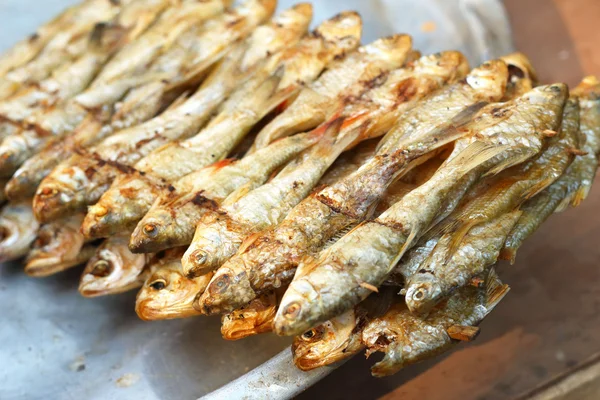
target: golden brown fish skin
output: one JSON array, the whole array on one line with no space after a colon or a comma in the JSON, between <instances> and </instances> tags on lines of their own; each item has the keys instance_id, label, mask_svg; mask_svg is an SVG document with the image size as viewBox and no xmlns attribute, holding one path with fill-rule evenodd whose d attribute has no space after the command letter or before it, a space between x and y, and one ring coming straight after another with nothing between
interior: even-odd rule
<instances>
[{"instance_id":1,"label":"golden brown fish skin","mask_svg":"<svg viewBox=\"0 0 600 400\"><path fill-rule=\"evenodd\" d=\"M381 285L405 251L426 232L434 221L453 210L447 208L447 203L455 200L452 196L457 185L464 187L460 180L474 173L479 176L488 171L495 172L531 158L541 150L545 140L543 131L558 130L568 89L562 83L538 87L513 101L487 105L464 127L478 133L470 138L465 138L469 144L465 151L461 146L454 148L458 155L451 156L441 168L425 183L405 196L375 220L364 222L333 245L319 254L315 261L302 269L302 276L296 276L285 295L275 321L275 332L284 335L297 334L352 307L371 293L370 288Z\"/></svg>"},{"instance_id":2,"label":"golden brown fish skin","mask_svg":"<svg viewBox=\"0 0 600 400\"><path fill-rule=\"evenodd\" d=\"M418 315L426 315L443 299L447 297L456 289L467 285L475 277L497 262L501 250L508 235L521 215L519 210L509 212L475 226L471 229L456 246L456 250L450 249L453 238L451 233L444 234L439 240L434 250L407 282L406 287L406 304L411 312Z\"/></svg>"},{"instance_id":3,"label":"golden brown fish skin","mask_svg":"<svg viewBox=\"0 0 600 400\"><path fill-rule=\"evenodd\" d=\"M452 347L458 341L452 339L447 332L452 326L476 326L486 317L508 292L509 287L502 284L494 273L490 273L486 279L483 287L468 286L460 289L444 303L437 307L425 318L413 315L403 304L394 305L383 317L370 321L362 333L362 341L367 347L367 356L376 352L385 352L383 360L375 364L371 369L373 376L378 377L388 376L397 372L407 366L443 353Z\"/></svg>"},{"instance_id":4,"label":"golden brown fish skin","mask_svg":"<svg viewBox=\"0 0 600 400\"><path fill-rule=\"evenodd\" d=\"M395 288L385 288L382 292L372 296L352 309L294 338L292 349L294 364L303 371L307 371L346 359L366 348L362 342L362 331L370 320L384 315L395 301Z\"/></svg>"},{"instance_id":5,"label":"golden brown fish skin","mask_svg":"<svg viewBox=\"0 0 600 400\"><path fill-rule=\"evenodd\" d=\"M29 85L35 85L47 77L56 69L69 63L88 49L89 35L97 24L111 20L124 7L132 1L122 1L118 3L102 0L92 0L84 3L75 9L61 28L46 44L36 57L25 64L13 69L0 78L0 99L5 98L15 93L20 89Z\"/></svg>"},{"instance_id":6,"label":"golden brown fish skin","mask_svg":"<svg viewBox=\"0 0 600 400\"><path fill-rule=\"evenodd\" d=\"M278 15L270 22L257 28L249 38L232 51L207 79L197 93L178 107L153 119L147 124L155 124L155 120L162 119L167 126L170 120L177 121L177 126L188 124L196 131L201 124L228 93L232 91L235 84L243 83L249 77L256 73L266 58L297 42L307 29L312 15L312 7L304 2ZM137 223L149 209L153 201L162 190L162 186L196 170L196 156L181 157L182 154L173 154L169 157L153 157L154 151L134 165L138 173L118 177L96 205L90 208L83 226L84 233L90 237L105 237L118 230L125 229L133 229Z\"/></svg>"},{"instance_id":7,"label":"golden brown fish skin","mask_svg":"<svg viewBox=\"0 0 600 400\"><path fill-rule=\"evenodd\" d=\"M239 340L254 335L272 331L272 321L275 315L278 303L277 298L277 293L272 293L266 294L252 300L250 303L222 316L221 321L221 334L225 340Z\"/></svg>"},{"instance_id":8,"label":"golden brown fish skin","mask_svg":"<svg viewBox=\"0 0 600 400\"><path fill-rule=\"evenodd\" d=\"M395 35L386 38L382 38L360 48L356 51L348 54L340 60L332 63L317 80L307 86L289 106L260 132L253 145L251 151L255 151L266 146L274 140L299 132L310 130L325 122L336 110L336 105L341 99L361 95L355 89L359 80L369 81L376 78L380 72L402 65L410 54L409 51L412 45L411 37L404 35Z\"/></svg>"},{"instance_id":9,"label":"golden brown fish skin","mask_svg":"<svg viewBox=\"0 0 600 400\"><path fill-rule=\"evenodd\" d=\"M38 277L45 277L59 272L88 260L93 254L93 246L88 247L83 251L85 240L79 231L79 228L83 219L83 213L79 213L70 217L40 226L36 238L26 259L25 271L28 275Z\"/></svg>"},{"instance_id":10,"label":"golden brown fish skin","mask_svg":"<svg viewBox=\"0 0 600 400\"><path fill-rule=\"evenodd\" d=\"M147 275L147 270L143 269L153 254L143 254L141 255L133 254L127 249L128 236L114 236L104 241L96 250L95 254L87 263L81 277L79 285L79 291L82 296L87 297L94 297L120 293L140 287L145 282Z\"/></svg>"},{"instance_id":11,"label":"golden brown fish skin","mask_svg":"<svg viewBox=\"0 0 600 400\"><path fill-rule=\"evenodd\" d=\"M155 257L146 267L149 271L147 279L136 297L136 313L144 321L192 317L201 314L192 307L195 296L203 291L210 279L210 274L206 276L190 279L184 276L181 267L181 256L186 248L175 248L166 251L163 257Z\"/></svg>"},{"instance_id":12,"label":"golden brown fish skin","mask_svg":"<svg viewBox=\"0 0 600 400\"><path fill-rule=\"evenodd\" d=\"M9 261L17 259L24 256L29 252L31 243L35 240L36 235L39 225L35 219L30 205L30 201L22 201L24 202L11 203L5 204L0 212L0 261Z\"/></svg>"},{"instance_id":13,"label":"golden brown fish skin","mask_svg":"<svg viewBox=\"0 0 600 400\"><path fill-rule=\"evenodd\" d=\"M312 133L295 135L275 142L267 148L238 160L225 160L203 170L197 171L182 178L169 187L163 193L154 203L149 211L139 223L136 229L146 229L156 237L163 241L173 240L173 246L178 245L176 241L183 242L192 240L196 224L204 214L217 209L219 203L236 191L250 190L264 183L276 169L285 164L295 157L302 151L313 145L319 140L320 136ZM152 240L147 243L152 246Z\"/></svg>"}]
</instances>

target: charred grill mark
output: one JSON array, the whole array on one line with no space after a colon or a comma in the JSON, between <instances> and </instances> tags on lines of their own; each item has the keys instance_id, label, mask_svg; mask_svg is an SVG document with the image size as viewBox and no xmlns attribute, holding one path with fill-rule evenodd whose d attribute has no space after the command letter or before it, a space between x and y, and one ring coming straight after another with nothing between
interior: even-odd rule
<instances>
[{"instance_id":1,"label":"charred grill mark","mask_svg":"<svg viewBox=\"0 0 600 400\"><path fill-rule=\"evenodd\" d=\"M135 199L137 194L137 190L133 188L121 188L123 189L119 189L120 194L127 199L131 200Z\"/></svg>"},{"instance_id":2,"label":"charred grill mark","mask_svg":"<svg viewBox=\"0 0 600 400\"><path fill-rule=\"evenodd\" d=\"M419 86L417 80L413 77L404 80L398 83L395 89L396 97L396 102L401 103L406 102L412 99L418 92Z\"/></svg>"},{"instance_id":3,"label":"charred grill mark","mask_svg":"<svg viewBox=\"0 0 600 400\"><path fill-rule=\"evenodd\" d=\"M204 196L203 193L205 191L198 191L194 196L191 201L194 205L201 207L204 207L213 210L218 210L219 206L217 202L211 199Z\"/></svg>"},{"instance_id":4,"label":"charred grill mark","mask_svg":"<svg viewBox=\"0 0 600 400\"><path fill-rule=\"evenodd\" d=\"M93 166L89 166L91 167L86 168L84 172L88 180L91 180L97 171Z\"/></svg>"},{"instance_id":5,"label":"charred grill mark","mask_svg":"<svg viewBox=\"0 0 600 400\"><path fill-rule=\"evenodd\" d=\"M138 149L151 142L158 139L167 139L158 133L156 131L155 133L152 137L138 141L135 145L135 148Z\"/></svg>"}]
</instances>

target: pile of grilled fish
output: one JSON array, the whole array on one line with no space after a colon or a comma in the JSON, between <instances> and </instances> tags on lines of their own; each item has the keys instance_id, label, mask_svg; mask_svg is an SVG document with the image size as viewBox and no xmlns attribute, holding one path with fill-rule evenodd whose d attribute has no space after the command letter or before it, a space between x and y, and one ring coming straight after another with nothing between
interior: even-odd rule
<instances>
[{"instance_id":1,"label":"pile of grilled fish","mask_svg":"<svg viewBox=\"0 0 600 400\"><path fill-rule=\"evenodd\" d=\"M306 370L330 364L365 350L367 355L381 351L385 357L372 368L373 376L385 376L478 336L477 326L510 290L497 274L499 259L514 262L518 248L553 213L581 203L590 191L600 156L600 80L589 76L571 90L563 83L540 85L526 56L516 52L472 68L459 51L423 55L412 47L411 37L400 33L361 45L362 19L350 10L321 22L311 32L312 6L304 2L276 13L276 0L246 0L234 6L229 0L86 0L53 19L0 57L0 169L3 207L0 213L0 260L25 259L25 273L40 278L86 263L78 291L86 298L139 290L135 310L142 320L155 320L221 314L223 338L234 340L265 332L295 336L292 349L297 367Z\"/></svg>"}]
</instances>

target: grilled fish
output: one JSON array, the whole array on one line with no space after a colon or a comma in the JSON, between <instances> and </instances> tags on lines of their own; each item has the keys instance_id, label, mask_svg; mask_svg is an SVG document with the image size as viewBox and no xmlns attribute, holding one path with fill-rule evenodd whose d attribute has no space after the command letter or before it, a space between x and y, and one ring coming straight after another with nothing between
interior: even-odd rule
<instances>
[{"instance_id":1,"label":"grilled fish","mask_svg":"<svg viewBox=\"0 0 600 400\"><path fill-rule=\"evenodd\" d=\"M272 331L272 322L274 318L278 303L277 293L273 292L259 297L242 307L222 316L221 323L221 333L224 339L229 340L239 340L254 335Z\"/></svg>"},{"instance_id":2,"label":"grilled fish","mask_svg":"<svg viewBox=\"0 0 600 400\"><path fill-rule=\"evenodd\" d=\"M235 84L242 83L258 71L267 57L297 42L307 29L312 15L312 7L303 3L281 13L269 23L258 27L250 37L234 49L212 73L195 95L187 100L180 106L173 108L143 125L154 128L163 127L173 130L197 130L202 123L226 96L232 91ZM83 229L86 236L97 237L107 236L123 228L132 230L151 205L160 186L164 185L194 171L195 157L166 157L154 160L152 153L135 164L136 173L120 176L113 182L111 187L100 199L97 204L89 209Z\"/></svg>"},{"instance_id":3,"label":"grilled fish","mask_svg":"<svg viewBox=\"0 0 600 400\"><path fill-rule=\"evenodd\" d=\"M128 240L128 236L113 236L102 243L96 250L95 254L87 263L80 280L79 287L80 294L85 297L94 297L120 293L142 286L146 279L148 271L144 268L153 254L132 254L127 247Z\"/></svg>"},{"instance_id":4,"label":"grilled fish","mask_svg":"<svg viewBox=\"0 0 600 400\"><path fill-rule=\"evenodd\" d=\"M487 173L495 173L524 161L540 152L545 142L545 131L558 131L567 92L566 85L555 84L535 88L514 100L508 102L486 105L464 128L473 133L464 148L457 143L454 152L441 168L425 183L408 194L373 221L364 222L318 256L315 261L303 268L301 276L296 275L285 295L275 321L275 332L284 335L297 334L350 308L369 295L373 289L381 285L401 257L430 227L436 220L448 215L452 208L447 205L456 201L454 189L459 186L464 191L468 186L461 180L470 173L475 177Z\"/></svg>"},{"instance_id":5,"label":"grilled fish","mask_svg":"<svg viewBox=\"0 0 600 400\"><path fill-rule=\"evenodd\" d=\"M509 289L508 285L503 285L492 270L486 279L484 287L468 286L460 289L444 303L435 308L425 319L411 314L405 305L400 304L396 305L381 318L377 318L369 322L362 332L362 340L367 348L367 355L377 352L385 353L383 360L375 364L371 369L373 376L380 377L394 374L404 367L440 354L446 351L461 340L474 340L473 335L454 335L456 331L463 331L476 334L479 330L474 327L480 323L506 295Z\"/></svg>"},{"instance_id":6,"label":"grilled fish","mask_svg":"<svg viewBox=\"0 0 600 400\"><path fill-rule=\"evenodd\" d=\"M190 279L183 275L180 261L185 248L175 248L166 251L163 257L155 257L145 268L149 270L147 279L138 293L136 300L136 312L142 320L154 320L183 318L201 314L193 308L192 304L195 296L203 291L210 279L210 274L206 276Z\"/></svg>"}]
</instances>

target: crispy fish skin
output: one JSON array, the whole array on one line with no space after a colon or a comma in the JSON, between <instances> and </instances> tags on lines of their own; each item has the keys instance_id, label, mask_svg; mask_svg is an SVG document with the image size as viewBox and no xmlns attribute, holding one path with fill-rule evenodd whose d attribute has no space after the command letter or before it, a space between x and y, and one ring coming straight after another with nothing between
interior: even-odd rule
<instances>
[{"instance_id":1,"label":"crispy fish skin","mask_svg":"<svg viewBox=\"0 0 600 400\"><path fill-rule=\"evenodd\" d=\"M272 331L272 321L275 315L277 307L277 294L273 292L259 297L242 307L222 316L221 323L221 334L225 340L239 340L254 335Z\"/></svg>"},{"instance_id":2,"label":"crispy fish skin","mask_svg":"<svg viewBox=\"0 0 600 400\"><path fill-rule=\"evenodd\" d=\"M562 176L554 183L545 190L523 204L521 208L523 214L511 232L501 252L500 258L514 262L517 250L527 238L533 234L539 227L552 213L564 210L570 205L576 206L586 197L598 166L598 155L600 148L600 133L598 129L600 125L600 103L598 96L600 85L595 77L587 77L571 94L580 100L580 131L583 136L576 147L586 154L578 154Z\"/></svg>"},{"instance_id":3,"label":"crispy fish skin","mask_svg":"<svg viewBox=\"0 0 600 400\"><path fill-rule=\"evenodd\" d=\"M336 55L342 54L357 47L362 24L359 16L352 11L338 15L322 23L314 33L301 40L298 45L276 56L268 62L270 66L266 69L276 72L264 80L256 80L248 82L243 90L253 94L237 102L230 108L226 102L221 114L213 119L209 125L195 137L187 141L187 151L201 144L196 150L203 150L195 157L199 162L198 167L209 164L216 160L223 159L267 112L298 91L303 82L311 82ZM172 246L189 244L193 236L193 229L187 220L182 221L184 225L177 228L174 237L158 235L156 231L144 232L148 215L137 226L132 235L130 247L133 251L154 251ZM173 145L162 149L173 149ZM153 222L154 226L161 222ZM235 98L235 93L230 100Z\"/></svg>"},{"instance_id":4,"label":"crispy fish skin","mask_svg":"<svg viewBox=\"0 0 600 400\"><path fill-rule=\"evenodd\" d=\"M42 277L51 275L77 265L88 260L94 254L94 246L85 246L85 240L79 231L79 228L83 219L83 214L79 213L70 217L48 224L40 226L35 240L32 245L32 249L26 257L25 271L29 276Z\"/></svg>"},{"instance_id":5,"label":"crispy fish skin","mask_svg":"<svg viewBox=\"0 0 600 400\"><path fill-rule=\"evenodd\" d=\"M175 248L166 251L164 257L155 257L146 267L149 271L148 276L136 297L136 313L143 320L157 320L192 317L199 314L192 306L193 300L197 293L202 292L210 279L210 275L191 279L184 276L181 269L181 257L185 248Z\"/></svg>"},{"instance_id":6,"label":"crispy fish skin","mask_svg":"<svg viewBox=\"0 0 600 400\"><path fill-rule=\"evenodd\" d=\"M566 85L555 84L538 87L512 101L485 106L480 112L465 128L477 133L469 141L466 150L460 147L454 149L459 153L453 156L425 183L405 196L375 220L363 223L319 255L311 264L302 269L302 276L297 275L286 292L275 321L275 333L282 335L291 335L299 333L352 307L370 294L372 288L381 285L401 257L429 228L434 221L453 210L446 205L455 199L449 198L457 185L464 187L460 180L474 170L479 176L489 171L494 172L504 169L533 156L541 150L545 139L543 131L558 129L567 95Z\"/></svg>"},{"instance_id":7,"label":"crispy fish skin","mask_svg":"<svg viewBox=\"0 0 600 400\"><path fill-rule=\"evenodd\" d=\"M35 58L26 64L12 70L0 78L0 99L5 98L15 93L24 86L34 85L47 77L57 68L68 63L86 50L88 46L89 34L97 24L111 19L125 6L132 0L122 1L118 3L104 0L90 0L75 9L58 33L53 36Z\"/></svg>"},{"instance_id":8,"label":"crispy fish skin","mask_svg":"<svg viewBox=\"0 0 600 400\"><path fill-rule=\"evenodd\" d=\"M497 262L501 250L508 235L521 215L521 210L509 212L475 226L466 234L457 246L456 250L449 256L447 252L452 240L452 233L447 233L440 238L435 248L428 258L420 265L418 271L413 274L406 284L406 303L411 313L419 315L426 315L443 299L449 296L455 289L465 286L475 277Z\"/></svg>"},{"instance_id":9,"label":"crispy fish skin","mask_svg":"<svg viewBox=\"0 0 600 400\"><path fill-rule=\"evenodd\" d=\"M257 71L267 57L297 42L307 29L312 15L312 9L308 4L302 3L288 10L284 11L267 24L258 27L250 37L231 52L207 79L197 93L178 107L162 114L146 124L155 125L156 120L160 119L163 126L173 125L173 130L187 125L196 131L202 123L233 88L236 83L243 82ZM97 204L89 209L82 229L88 237L103 237L123 228L132 229L149 209L160 189L157 185L162 186L196 170L196 157L160 157L156 159L152 152L135 164L136 173L119 177L113 182L111 187L99 200Z\"/></svg>"},{"instance_id":10,"label":"crispy fish skin","mask_svg":"<svg viewBox=\"0 0 600 400\"><path fill-rule=\"evenodd\" d=\"M367 356L378 351L386 353L383 360L375 364L371 369L373 376L378 377L388 376L407 366L443 353L457 343L448 333L449 329L456 326L476 326L487 316L509 291L509 287L501 283L494 273L490 273L483 288L468 286L460 289L443 304L433 310L425 319L414 315L402 304L396 305L382 317L370 321L362 333L362 340L367 348Z\"/></svg>"},{"instance_id":11,"label":"crispy fish skin","mask_svg":"<svg viewBox=\"0 0 600 400\"><path fill-rule=\"evenodd\" d=\"M261 151L245 157L238 161L225 160L208 168L215 172L207 174L205 170L201 170L183 177L166 190L164 194L157 198L149 211L139 223L136 229L145 231L145 235L155 239L164 246L175 246L181 242L192 242L195 226L204 214L213 210L217 210L220 203L235 192L242 192L250 190L264 183L277 168L283 165L303 151L317 142L320 137L318 134L309 133L296 135L276 142ZM150 240L148 245L153 245Z\"/></svg>"},{"instance_id":12,"label":"crispy fish skin","mask_svg":"<svg viewBox=\"0 0 600 400\"><path fill-rule=\"evenodd\" d=\"M38 224L33 215L29 200L22 202L5 204L0 212L0 261L8 261L17 259L26 255L29 251L31 244L35 239L38 228Z\"/></svg>"},{"instance_id":13,"label":"crispy fish skin","mask_svg":"<svg viewBox=\"0 0 600 400\"><path fill-rule=\"evenodd\" d=\"M307 371L346 359L363 350L365 346L362 342L362 331L371 319L384 316L394 301L394 290L390 288L382 293L371 297L350 310L294 338L292 349L294 364L303 371Z\"/></svg>"},{"instance_id":14,"label":"crispy fish skin","mask_svg":"<svg viewBox=\"0 0 600 400\"><path fill-rule=\"evenodd\" d=\"M169 136L167 131L140 131L132 128L110 136L94 148L94 157L75 157L56 167L51 174L41 182L34 198L34 206L38 218L47 221L65 214L72 210L83 210L87 204L94 204L107 188L120 169L125 171L130 170L130 166L149 152L174 138ZM150 75L156 72L169 74L161 80L144 85L145 90L164 93L169 83L173 84L186 75L192 67L206 70L221 58L228 47L236 40L248 34L249 30L271 15L274 0L248 0L245 4L217 19L208 23L211 29L207 29L204 33L188 32L180 37L175 47L155 61L151 67ZM86 185L79 185L80 176L74 177L72 173L74 164L81 171L95 171L89 177L85 177ZM120 98L124 91L120 91L111 101ZM101 105L105 105L106 101L102 98ZM76 98L81 103L81 95ZM218 32L222 34L215 37Z\"/></svg>"},{"instance_id":15,"label":"crispy fish skin","mask_svg":"<svg viewBox=\"0 0 600 400\"><path fill-rule=\"evenodd\" d=\"M113 236L105 240L96 250L95 254L90 259L86 265L81 277L79 285L79 291L82 296L87 297L95 297L120 293L140 287L145 282L147 275L147 270L143 269L153 254L133 254L127 249L128 236Z\"/></svg>"}]
</instances>

